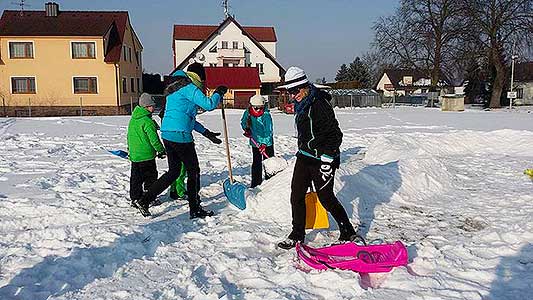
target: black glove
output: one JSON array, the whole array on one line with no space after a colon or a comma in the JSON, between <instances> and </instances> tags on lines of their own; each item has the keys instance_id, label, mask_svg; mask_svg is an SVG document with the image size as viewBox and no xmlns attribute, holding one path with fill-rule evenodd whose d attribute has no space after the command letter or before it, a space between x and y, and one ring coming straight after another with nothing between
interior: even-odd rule
<instances>
[{"instance_id":1,"label":"black glove","mask_svg":"<svg viewBox=\"0 0 533 300\"><path fill-rule=\"evenodd\" d=\"M164 151L162 152L157 153L157 157L160 159L162 159L166 158L166 152Z\"/></svg>"},{"instance_id":2,"label":"black glove","mask_svg":"<svg viewBox=\"0 0 533 300\"><path fill-rule=\"evenodd\" d=\"M223 142L216 136L218 136L222 133L217 133L211 132L207 128L203 134L203 135L211 141L216 144L220 144Z\"/></svg>"},{"instance_id":3,"label":"black glove","mask_svg":"<svg viewBox=\"0 0 533 300\"><path fill-rule=\"evenodd\" d=\"M228 91L228 87L221 85L223 86L219 86L216 88L214 93L217 93L223 98L227 91Z\"/></svg>"},{"instance_id":4,"label":"black glove","mask_svg":"<svg viewBox=\"0 0 533 300\"><path fill-rule=\"evenodd\" d=\"M333 172L333 168L332 163L333 165L333 159L329 157L322 155L320 159L321 159L321 163L320 170L321 175L324 182L328 180L332 176Z\"/></svg>"}]
</instances>

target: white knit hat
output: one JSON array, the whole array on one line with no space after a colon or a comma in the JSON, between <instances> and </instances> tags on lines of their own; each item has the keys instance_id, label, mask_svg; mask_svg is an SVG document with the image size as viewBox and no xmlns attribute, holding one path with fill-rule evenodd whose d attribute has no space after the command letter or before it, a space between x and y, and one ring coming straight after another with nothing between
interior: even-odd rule
<instances>
[{"instance_id":1,"label":"white knit hat","mask_svg":"<svg viewBox=\"0 0 533 300\"><path fill-rule=\"evenodd\" d=\"M250 104L253 106L263 106L265 102L266 102L264 97L260 95L255 95L250 98Z\"/></svg>"},{"instance_id":2,"label":"white knit hat","mask_svg":"<svg viewBox=\"0 0 533 300\"><path fill-rule=\"evenodd\" d=\"M290 89L296 87L302 86L309 83L309 81L305 73L301 68L292 66L288 69L285 75L285 84L283 85L278 87L278 89Z\"/></svg>"}]
</instances>

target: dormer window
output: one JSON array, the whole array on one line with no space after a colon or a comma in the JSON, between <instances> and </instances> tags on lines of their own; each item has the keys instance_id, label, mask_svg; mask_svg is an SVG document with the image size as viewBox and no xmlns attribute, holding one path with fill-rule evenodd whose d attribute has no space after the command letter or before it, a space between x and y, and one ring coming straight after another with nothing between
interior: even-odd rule
<instances>
[{"instance_id":1,"label":"dormer window","mask_svg":"<svg viewBox=\"0 0 533 300\"><path fill-rule=\"evenodd\" d=\"M411 76L404 76L402 81L404 81L402 82L406 85L412 85L413 83L413 77Z\"/></svg>"}]
</instances>

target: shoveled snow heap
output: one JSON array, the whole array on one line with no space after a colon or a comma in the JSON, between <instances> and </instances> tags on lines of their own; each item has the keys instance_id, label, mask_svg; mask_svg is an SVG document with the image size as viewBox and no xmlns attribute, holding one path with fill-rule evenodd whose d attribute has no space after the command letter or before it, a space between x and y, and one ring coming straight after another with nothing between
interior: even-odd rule
<instances>
[{"instance_id":1,"label":"shoveled snow heap","mask_svg":"<svg viewBox=\"0 0 533 300\"><path fill-rule=\"evenodd\" d=\"M533 167L533 115L522 111L444 113L429 109L392 109L337 110L344 136L340 168L337 172L335 190L353 222L368 239L401 240L408 246L411 262L408 268L398 268L388 274L373 278L347 271L301 272L294 251L276 250L275 243L286 237L291 227L290 189L296 144L292 117L273 112L276 154L287 160L289 166L262 185L247 192L248 208L242 212L229 205L223 194L222 183L228 176L223 146L214 145L200 135L195 138L200 161L202 188L200 192L203 204L216 212L216 216L202 220L189 221L186 201L173 201L162 195L163 205L153 208L154 218L146 219L129 206L129 162L106 153L111 149L125 149L126 117L0 119L0 295L0 299L386 299L529 299L533 289L533 182L522 170ZM246 184L250 182L251 151L239 128L240 111L229 110L228 118L235 179ZM310 231L306 241L314 246L329 244L337 239L336 223L331 219L331 230ZM202 114L200 121L214 132L221 128L220 112ZM160 174L166 169L166 161L158 161Z\"/></svg>"}]
</instances>

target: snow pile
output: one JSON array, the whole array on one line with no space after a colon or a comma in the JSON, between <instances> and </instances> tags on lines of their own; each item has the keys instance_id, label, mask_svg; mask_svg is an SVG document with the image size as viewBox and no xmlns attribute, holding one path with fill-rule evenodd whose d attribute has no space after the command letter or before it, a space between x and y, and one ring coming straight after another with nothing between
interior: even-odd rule
<instances>
[{"instance_id":1,"label":"snow pile","mask_svg":"<svg viewBox=\"0 0 533 300\"><path fill-rule=\"evenodd\" d=\"M274 175L282 171L287 167L287 163L286 160L280 157L276 156L263 160L263 165L265 174Z\"/></svg>"}]
</instances>

